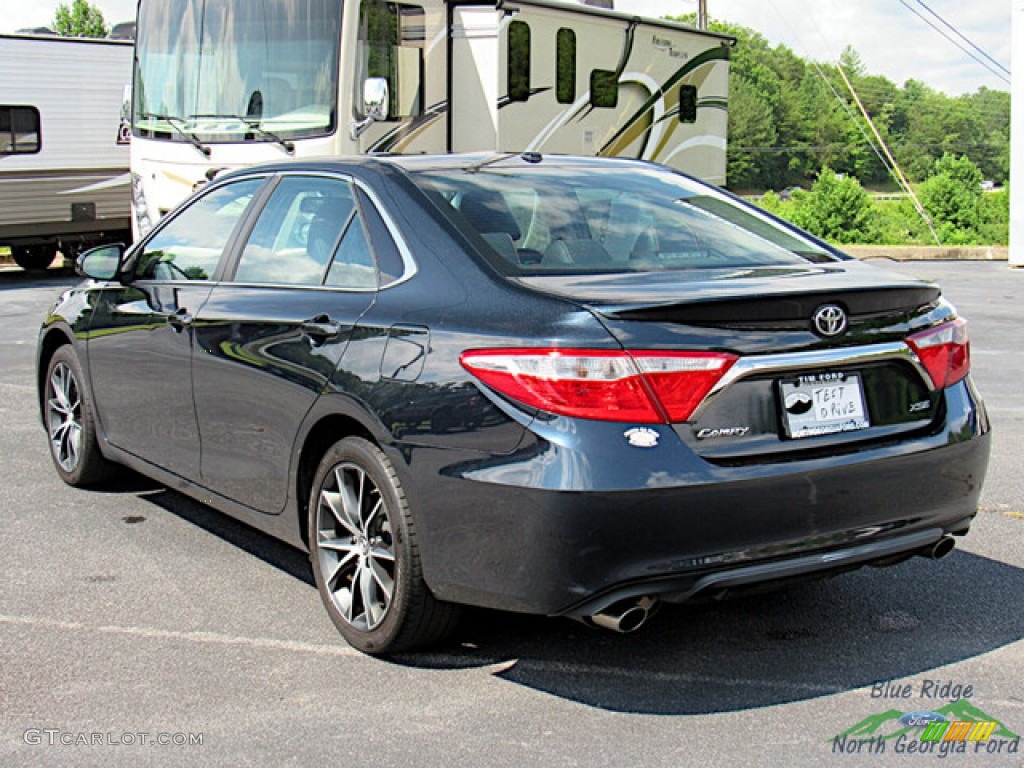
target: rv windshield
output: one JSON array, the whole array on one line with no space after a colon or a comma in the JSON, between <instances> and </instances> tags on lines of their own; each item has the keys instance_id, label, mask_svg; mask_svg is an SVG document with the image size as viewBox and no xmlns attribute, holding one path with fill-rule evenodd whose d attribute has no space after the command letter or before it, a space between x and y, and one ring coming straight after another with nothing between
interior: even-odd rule
<instances>
[{"instance_id":1,"label":"rv windshield","mask_svg":"<svg viewBox=\"0 0 1024 768\"><path fill-rule=\"evenodd\" d=\"M338 56L342 4L340 0L263 0L257 3L240 0L148 0L140 4L134 91L134 135L186 142L183 131L205 142L267 141L324 135L333 132L336 122ZM168 124L175 120L182 131Z\"/></svg>"}]
</instances>

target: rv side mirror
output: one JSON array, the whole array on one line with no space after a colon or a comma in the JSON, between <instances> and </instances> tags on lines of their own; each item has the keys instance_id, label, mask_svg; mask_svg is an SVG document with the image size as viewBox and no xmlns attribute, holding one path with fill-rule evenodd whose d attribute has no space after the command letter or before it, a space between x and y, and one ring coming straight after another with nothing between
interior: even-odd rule
<instances>
[{"instance_id":1,"label":"rv side mirror","mask_svg":"<svg viewBox=\"0 0 1024 768\"><path fill-rule=\"evenodd\" d=\"M100 246L89 250L80 255L76 262L76 272L80 276L96 280L108 281L116 279L121 269L125 249L123 244L118 243L109 245Z\"/></svg>"},{"instance_id":2,"label":"rv side mirror","mask_svg":"<svg viewBox=\"0 0 1024 768\"><path fill-rule=\"evenodd\" d=\"M377 121L387 120L390 96L388 82L384 77L370 77L365 80L363 92L363 113L367 118Z\"/></svg>"},{"instance_id":3,"label":"rv side mirror","mask_svg":"<svg viewBox=\"0 0 1024 768\"><path fill-rule=\"evenodd\" d=\"M374 122L386 120L388 116L388 107L390 98L387 80L381 77L369 77L364 82L362 104L362 113L366 116L361 120L352 123L350 127L350 135L353 140L358 139Z\"/></svg>"}]
</instances>

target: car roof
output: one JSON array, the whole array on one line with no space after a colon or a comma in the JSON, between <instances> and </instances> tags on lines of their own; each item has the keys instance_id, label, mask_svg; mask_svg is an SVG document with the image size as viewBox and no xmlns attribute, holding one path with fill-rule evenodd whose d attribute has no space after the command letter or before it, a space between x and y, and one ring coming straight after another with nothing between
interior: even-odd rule
<instances>
[{"instance_id":1,"label":"car roof","mask_svg":"<svg viewBox=\"0 0 1024 768\"><path fill-rule=\"evenodd\" d=\"M258 173L301 172L351 172L359 170L380 170L390 167L397 167L409 172L442 171L465 169L515 162L516 167L545 167L586 168L635 167L638 163L648 165L642 161L618 158L510 152L504 153L490 151L452 154L326 156L284 160L236 169L217 177L217 180Z\"/></svg>"}]
</instances>

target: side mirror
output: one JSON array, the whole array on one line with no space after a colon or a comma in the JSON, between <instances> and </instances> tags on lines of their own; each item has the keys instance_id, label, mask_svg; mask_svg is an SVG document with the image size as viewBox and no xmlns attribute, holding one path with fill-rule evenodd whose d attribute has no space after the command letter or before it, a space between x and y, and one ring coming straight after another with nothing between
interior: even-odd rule
<instances>
[{"instance_id":1,"label":"side mirror","mask_svg":"<svg viewBox=\"0 0 1024 768\"><path fill-rule=\"evenodd\" d=\"M362 111L365 116L362 120L352 123L350 127L351 138L355 140L371 126L374 122L387 120L390 98L388 81L381 77L369 77L364 82L362 104Z\"/></svg>"},{"instance_id":2,"label":"side mirror","mask_svg":"<svg viewBox=\"0 0 1024 768\"><path fill-rule=\"evenodd\" d=\"M387 119L390 99L389 88L387 79L382 77L372 77L365 80L363 94L363 112L367 117L377 121L383 121Z\"/></svg>"},{"instance_id":3,"label":"side mirror","mask_svg":"<svg viewBox=\"0 0 1024 768\"><path fill-rule=\"evenodd\" d=\"M121 270L125 249L122 243L99 246L85 252L78 257L75 267L78 275L91 279L104 281L113 280L117 278Z\"/></svg>"}]
</instances>

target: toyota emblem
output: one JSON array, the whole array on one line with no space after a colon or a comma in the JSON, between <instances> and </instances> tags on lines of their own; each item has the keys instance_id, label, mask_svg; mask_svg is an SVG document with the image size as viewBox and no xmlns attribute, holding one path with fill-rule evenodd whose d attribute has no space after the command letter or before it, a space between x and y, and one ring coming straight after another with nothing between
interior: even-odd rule
<instances>
[{"instance_id":1,"label":"toyota emblem","mask_svg":"<svg viewBox=\"0 0 1024 768\"><path fill-rule=\"evenodd\" d=\"M845 311L839 306L832 304L820 306L816 311L812 318L814 328L822 337L834 337L843 333L847 327L847 317Z\"/></svg>"}]
</instances>

